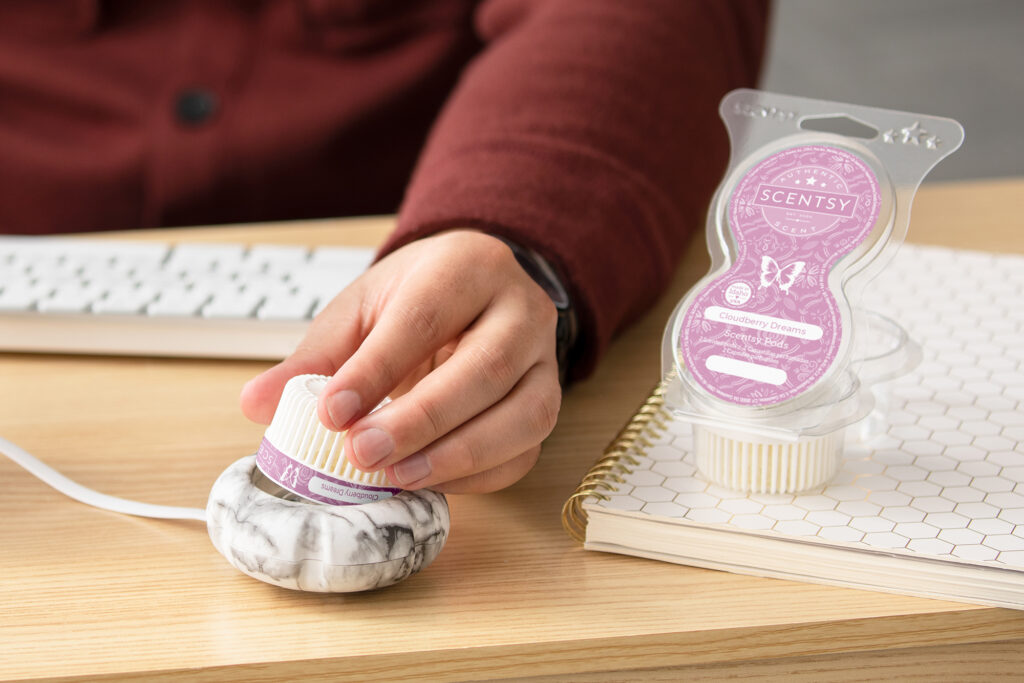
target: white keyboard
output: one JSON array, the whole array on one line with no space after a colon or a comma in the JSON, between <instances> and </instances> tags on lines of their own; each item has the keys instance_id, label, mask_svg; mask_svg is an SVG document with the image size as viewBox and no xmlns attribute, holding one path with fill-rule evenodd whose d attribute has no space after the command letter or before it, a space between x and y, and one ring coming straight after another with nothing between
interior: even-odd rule
<instances>
[{"instance_id":1,"label":"white keyboard","mask_svg":"<svg viewBox=\"0 0 1024 683\"><path fill-rule=\"evenodd\" d=\"M50 237L0 236L0 351L40 352L262 359L281 359L293 350L312 318L338 293L370 265L375 250L361 247L323 247L312 249L291 246L189 243L176 244Z\"/></svg>"}]
</instances>

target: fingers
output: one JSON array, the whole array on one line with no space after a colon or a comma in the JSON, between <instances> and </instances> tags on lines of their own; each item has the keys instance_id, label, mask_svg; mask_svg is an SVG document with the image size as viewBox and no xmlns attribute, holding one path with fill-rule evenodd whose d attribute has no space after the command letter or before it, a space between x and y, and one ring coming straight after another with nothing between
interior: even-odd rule
<instances>
[{"instance_id":1,"label":"fingers","mask_svg":"<svg viewBox=\"0 0 1024 683\"><path fill-rule=\"evenodd\" d=\"M543 362L532 367L510 393L502 400L478 416L419 451L385 469L389 479L402 488L417 489L444 484L444 490L481 492L508 486L522 476L535 462L539 444L552 430L556 422L561 398L556 368L553 363Z\"/></svg>"},{"instance_id":2,"label":"fingers","mask_svg":"<svg viewBox=\"0 0 1024 683\"><path fill-rule=\"evenodd\" d=\"M294 376L305 374L332 375L346 358L357 348L361 338L360 308L363 292L359 280L338 295L327 308L329 313L318 316L311 324L303 340L289 357L251 380L243 387L240 398L241 409L246 417L258 423L270 424L286 382Z\"/></svg>"},{"instance_id":3,"label":"fingers","mask_svg":"<svg viewBox=\"0 0 1024 683\"><path fill-rule=\"evenodd\" d=\"M524 302L516 301L487 311L461 339L452 357L425 376L407 393L396 398L385 407L354 424L348 435L349 457L361 469L381 469L419 450L490 407L506 396L534 364L544 357L554 343L554 333L549 338L532 330L537 313L529 311Z\"/></svg>"},{"instance_id":4,"label":"fingers","mask_svg":"<svg viewBox=\"0 0 1024 683\"><path fill-rule=\"evenodd\" d=\"M286 381L296 375L310 373L330 375L316 407L322 424L336 430L349 429L348 455L358 467L372 471L385 469L394 482L406 488L433 487L448 491L479 491L500 489L520 479L538 458L539 444L554 425L560 401L555 348L556 310L548 297L519 266L508 247L492 237L471 231L455 231L409 244L383 260L335 298L316 319L295 354L246 384L241 397L243 412L253 420L269 423ZM385 396L393 401L380 411L367 415Z\"/></svg>"},{"instance_id":5,"label":"fingers","mask_svg":"<svg viewBox=\"0 0 1024 683\"><path fill-rule=\"evenodd\" d=\"M304 374L331 374L335 369L331 361L327 356L312 349L296 352L296 353L249 381L241 390L240 403L244 415L252 421L263 424L270 424L286 382L294 376Z\"/></svg>"},{"instance_id":6,"label":"fingers","mask_svg":"<svg viewBox=\"0 0 1024 683\"><path fill-rule=\"evenodd\" d=\"M498 466L473 475L431 486L433 490L448 494L487 493L502 489L520 480L531 470L538 460L542 447L538 445Z\"/></svg>"},{"instance_id":7,"label":"fingers","mask_svg":"<svg viewBox=\"0 0 1024 683\"><path fill-rule=\"evenodd\" d=\"M403 285L385 305L360 345L326 384L318 408L321 421L331 429L343 430L368 412L432 357L436 352L461 333L489 306L496 288L483 285L492 272L484 263L478 268L444 268L432 263L418 272L414 271L405 275Z\"/></svg>"},{"instance_id":8,"label":"fingers","mask_svg":"<svg viewBox=\"0 0 1024 683\"><path fill-rule=\"evenodd\" d=\"M263 423L270 421L284 384L293 375L311 372L335 376L326 385L318 405L319 419L328 427L341 430L376 406L383 398L396 389L408 389L431 368L428 361L471 324L488 303L498 286L488 280L500 271L500 259L511 259L506 247L487 235L462 233L457 239L445 235L405 247L376 264L365 274L338 295L312 323L302 343L291 357L250 382L242 391L241 404L246 417Z\"/></svg>"}]
</instances>

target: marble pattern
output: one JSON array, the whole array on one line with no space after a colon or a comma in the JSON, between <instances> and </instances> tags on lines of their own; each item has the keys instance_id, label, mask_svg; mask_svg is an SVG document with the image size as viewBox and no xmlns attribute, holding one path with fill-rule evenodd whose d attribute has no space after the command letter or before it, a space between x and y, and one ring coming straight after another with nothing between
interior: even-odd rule
<instances>
[{"instance_id":1,"label":"marble pattern","mask_svg":"<svg viewBox=\"0 0 1024 683\"><path fill-rule=\"evenodd\" d=\"M206 510L208 529L213 544L238 570L265 582L292 589L317 592L351 592L369 590L395 584L429 565L441 551L450 530L449 511L445 495L431 491L405 491L384 500L354 506L333 506L279 498L260 489L254 482L255 456L247 456L230 465L213 484Z\"/></svg>"}]
</instances>

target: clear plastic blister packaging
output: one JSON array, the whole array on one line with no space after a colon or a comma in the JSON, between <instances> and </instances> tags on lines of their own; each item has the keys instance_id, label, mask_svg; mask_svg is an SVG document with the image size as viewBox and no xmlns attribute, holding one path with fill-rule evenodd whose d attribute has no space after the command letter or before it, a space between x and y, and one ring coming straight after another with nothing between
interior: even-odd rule
<instances>
[{"instance_id":1,"label":"clear plastic blister packaging","mask_svg":"<svg viewBox=\"0 0 1024 683\"><path fill-rule=\"evenodd\" d=\"M828 482L837 469L848 427L868 416L883 382L910 370L919 361L919 351L896 321L856 308L866 284L886 265L906 236L913 196L929 169L961 145L964 129L953 119L738 89L724 97L719 111L728 129L732 151L729 166L707 213L707 241L712 263L710 271L684 297L671 316L663 341L665 405L677 418L693 423L697 466L712 482L738 490L767 493L804 491Z\"/></svg>"}]
</instances>

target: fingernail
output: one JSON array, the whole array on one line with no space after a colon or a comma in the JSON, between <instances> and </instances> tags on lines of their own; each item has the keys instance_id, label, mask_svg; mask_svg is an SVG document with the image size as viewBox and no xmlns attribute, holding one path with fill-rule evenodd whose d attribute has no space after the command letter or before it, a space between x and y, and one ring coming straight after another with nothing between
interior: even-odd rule
<instances>
[{"instance_id":1,"label":"fingernail","mask_svg":"<svg viewBox=\"0 0 1024 683\"><path fill-rule=\"evenodd\" d=\"M432 471L429 461L425 454L421 453L416 453L397 463L393 468L394 476L400 486L411 484L421 480L430 475Z\"/></svg>"},{"instance_id":2,"label":"fingernail","mask_svg":"<svg viewBox=\"0 0 1024 683\"><path fill-rule=\"evenodd\" d=\"M352 447L354 458L358 466L366 468L373 467L393 452L395 445L391 436L386 432L377 428L370 428L355 435L352 442Z\"/></svg>"},{"instance_id":3,"label":"fingernail","mask_svg":"<svg viewBox=\"0 0 1024 683\"><path fill-rule=\"evenodd\" d=\"M342 390L327 399L327 411L337 430L342 430L357 413L361 406L361 400L359 396L356 392L349 390Z\"/></svg>"}]
</instances>

